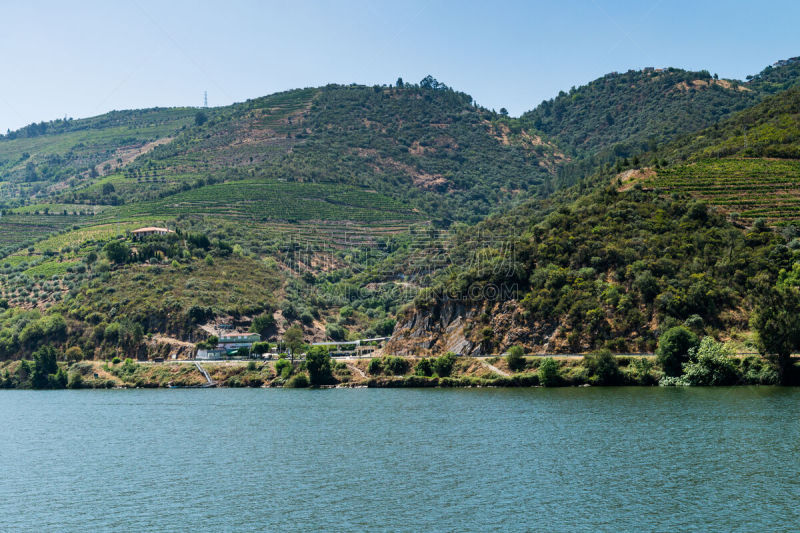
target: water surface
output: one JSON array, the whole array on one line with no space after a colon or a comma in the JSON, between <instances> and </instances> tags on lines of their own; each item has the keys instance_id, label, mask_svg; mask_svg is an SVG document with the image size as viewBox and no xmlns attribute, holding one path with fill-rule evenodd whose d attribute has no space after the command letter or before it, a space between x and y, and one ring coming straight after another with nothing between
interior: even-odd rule
<instances>
[{"instance_id":1,"label":"water surface","mask_svg":"<svg viewBox=\"0 0 800 533\"><path fill-rule=\"evenodd\" d=\"M261 390L255 389L63 391L0 391L0 530L156 530L160 531L211 530L479 531L496 530L591 531L647 530L790 531L800 527L800 390L784 388L663 389L625 388L398 390Z\"/></svg>"}]
</instances>

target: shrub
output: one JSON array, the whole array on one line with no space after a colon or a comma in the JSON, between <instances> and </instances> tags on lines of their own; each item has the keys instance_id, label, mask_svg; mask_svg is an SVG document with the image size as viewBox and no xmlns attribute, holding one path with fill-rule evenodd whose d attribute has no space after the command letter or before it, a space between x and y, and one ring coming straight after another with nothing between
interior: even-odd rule
<instances>
[{"instance_id":1,"label":"shrub","mask_svg":"<svg viewBox=\"0 0 800 533\"><path fill-rule=\"evenodd\" d=\"M284 379L288 379L291 374L293 370L293 366L291 362L285 358L281 358L276 361L275 366L276 374Z\"/></svg>"},{"instance_id":2,"label":"shrub","mask_svg":"<svg viewBox=\"0 0 800 533\"><path fill-rule=\"evenodd\" d=\"M268 313L262 313L264 314L254 317L251 324L250 331L254 333L258 333L262 338L266 337L271 329L275 327L275 320L272 314Z\"/></svg>"},{"instance_id":3,"label":"shrub","mask_svg":"<svg viewBox=\"0 0 800 533\"><path fill-rule=\"evenodd\" d=\"M307 388L309 385L309 380L305 373L301 373L296 375L286 383L285 387L290 388Z\"/></svg>"},{"instance_id":4,"label":"shrub","mask_svg":"<svg viewBox=\"0 0 800 533\"><path fill-rule=\"evenodd\" d=\"M633 375L637 383L641 385L652 385L655 381L651 373L653 364L646 356L633 360L632 365L633 371Z\"/></svg>"},{"instance_id":5,"label":"shrub","mask_svg":"<svg viewBox=\"0 0 800 533\"><path fill-rule=\"evenodd\" d=\"M81 349L77 346L72 346L67 349L65 353L65 357L67 361L72 363L77 362L83 359L83 353Z\"/></svg>"},{"instance_id":6,"label":"shrub","mask_svg":"<svg viewBox=\"0 0 800 533\"><path fill-rule=\"evenodd\" d=\"M590 379L600 385L604 385L619 384L621 376L618 363L616 359L607 348L588 354L584 358L583 365L589 373Z\"/></svg>"},{"instance_id":7,"label":"shrub","mask_svg":"<svg viewBox=\"0 0 800 533\"><path fill-rule=\"evenodd\" d=\"M699 347L690 351L690 361L683 364L684 378L688 384L713 386L722 385L733 385L739 381L739 372L731 356L730 350L723 344L715 341L712 337L706 336L701 341Z\"/></svg>"},{"instance_id":8,"label":"shrub","mask_svg":"<svg viewBox=\"0 0 800 533\"><path fill-rule=\"evenodd\" d=\"M395 375L404 375L408 368L408 362L404 358L393 356L387 356L383 358L382 366L386 374Z\"/></svg>"},{"instance_id":9,"label":"shrub","mask_svg":"<svg viewBox=\"0 0 800 533\"><path fill-rule=\"evenodd\" d=\"M520 346L512 346L509 350L506 356L506 361L510 369L515 372L522 370L525 366L524 349Z\"/></svg>"},{"instance_id":10,"label":"shrub","mask_svg":"<svg viewBox=\"0 0 800 533\"><path fill-rule=\"evenodd\" d=\"M111 361L111 363L115 365L120 363L121 361L121 359L117 356L115 356Z\"/></svg>"},{"instance_id":11,"label":"shrub","mask_svg":"<svg viewBox=\"0 0 800 533\"><path fill-rule=\"evenodd\" d=\"M448 352L443 355L433 360L433 371L440 377L448 377L451 373L457 357L453 352Z\"/></svg>"},{"instance_id":12,"label":"shrub","mask_svg":"<svg viewBox=\"0 0 800 533\"><path fill-rule=\"evenodd\" d=\"M546 357L541 363L538 370L538 375L540 384L547 387L559 385L561 380L559 366L557 362L551 357Z\"/></svg>"},{"instance_id":13,"label":"shrub","mask_svg":"<svg viewBox=\"0 0 800 533\"><path fill-rule=\"evenodd\" d=\"M247 365L247 370L249 371L253 371L257 370L257 366L255 361L249 361Z\"/></svg>"},{"instance_id":14,"label":"shrub","mask_svg":"<svg viewBox=\"0 0 800 533\"><path fill-rule=\"evenodd\" d=\"M33 369L31 373L31 383L32 387L38 389L51 388L53 384L51 377L55 375L59 370L56 360L56 350L50 345L40 347L33 355L34 361Z\"/></svg>"},{"instance_id":15,"label":"shrub","mask_svg":"<svg viewBox=\"0 0 800 533\"><path fill-rule=\"evenodd\" d=\"M67 388L72 389L79 389L83 388L83 378L81 374L76 372L73 372L69 374L68 384L67 382Z\"/></svg>"},{"instance_id":16,"label":"shrub","mask_svg":"<svg viewBox=\"0 0 800 533\"><path fill-rule=\"evenodd\" d=\"M326 324L326 335L335 341L342 341L346 338L346 333L345 329L341 326L337 324L333 323Z\"/></svg>"},{"instance_id":17,"label":"shrub","mask_svg":"<svg viewBox=\"0 0 800 533\"><path fill-rule=\"evenodd\" d=\"M368 373L372 375L378 375L383 373L383 366L381 360L378 358L372 358L368 365Z\"/></svg>"},{"instance_id":18,"label":"shrub","mask_svg":"<svg viewBox=\"0 0 800 533\"><path fill-rule=\"evenodd\" d=\"M666 376L677 376L681 375L683 363L687 362L689 357L689 350L698 347L699 343L697 336L691 331L684 326L676 326L671 328L659 337L657 353L658 359Z\"/></svg>"},{"instance_id":19,"label":"shrub","mask_svg":"<svg viewBox=\"0 0 800 533\"><path fill-rule=\"evenodd\" d=\"M311 384L317 386L328 383L332 380L331 358L328 352L327 348L319 346L312 346L308 351L306 355L306 365L309 375L309 380Z\"/></svg>"},{"instance_id":20,"label":"shrub","mask_svg":"<svg viewBox=\"0 0 800 533\"><path fill-rule=\"evenodd\" d=\"M424 376L428 377L432 375L433 369L430 359L426 358L422 358L416 365L413 373L417 376Z\"/></svg>"},{"instance_id":21,"label":"shrub","mask_svg":"<svg viewBox=\"0 0 800 533\"><path fill-rule=\"evenodd\" d=\"M252 345L251 349L252 353L260 355L269 352L270 346L270 342L257 342Z\"/></svg>"}]
</instances>

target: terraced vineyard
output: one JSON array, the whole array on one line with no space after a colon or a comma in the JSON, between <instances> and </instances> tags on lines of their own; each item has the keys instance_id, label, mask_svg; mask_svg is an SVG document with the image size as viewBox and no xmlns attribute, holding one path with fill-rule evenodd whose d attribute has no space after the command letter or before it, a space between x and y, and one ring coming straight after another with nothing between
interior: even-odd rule
<instances>
[{"instance_id":1,"label":"terraced vineyard","mask_svg":"<svg viewBox=\"0 0 800 533\"><path fill-rule=\"evenodd\" d=\"M285 182L275 181L239 181L212 185L174 195L158 201L133 204L119 208L114 214L120 219L140 215L156 216L211 215L239 219L267 221L344 220L363 222L402 220L414 221L421 218L402 202L369 190L340 185L309 183Z\"/></svg>"},{"instance_id":2,"label":"terraced vineyard","mask_svg":"<svg viewBox=\"0 0 800 533\"><path fill-rule=\"evenodd\" d=\"M31 245L45 236L60 232L73 226L83 224L92 218L87 216L67 215L8 214L0 217L0 258L23 246Z\"/></svg>"},{"instance_id":3,"label":"terraced vineyard","mask_svg":"<svg viewBox=\"0 0 800 533\"><path fill-rule=\"evenodd\" d=\"M742 159L701 160L696 163L659 170L656 177L650 182L654 187L667 191L688 193L747 219L764 218L773 224L800 219L800 160Z\"/></svg>"}]
</instances>

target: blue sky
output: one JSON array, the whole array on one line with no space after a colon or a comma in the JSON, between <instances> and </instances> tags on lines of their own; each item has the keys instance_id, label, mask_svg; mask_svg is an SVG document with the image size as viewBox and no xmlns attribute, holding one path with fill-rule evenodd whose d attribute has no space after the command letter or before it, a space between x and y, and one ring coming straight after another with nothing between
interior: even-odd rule
<instances>
[{"instance_id":1,"label":"blue sky","mask_svg":"<svg viewBox=\"0 0 800 533\"><path fill-rule=\"evenodd\" d=\"M202 104L203 90L208 90L210 106L223 105L290 88L352 82L369 84L394 82L398 76L416 82L429 73L446 84L472 95L481 105L518 115L564 89L580 85L611 71L648 66L672 66L716 72L722 77L741 79L782 58L800 55L800 1L757 2L682 0L603 1L599 0L482 2L460 1L244 1L206 2L129 0L118 2L12 2L0 0L0 46L3 77L0 86L0 132L37 121L70 116L78 119L115 109Z\"/></svg>"}]
</instances>

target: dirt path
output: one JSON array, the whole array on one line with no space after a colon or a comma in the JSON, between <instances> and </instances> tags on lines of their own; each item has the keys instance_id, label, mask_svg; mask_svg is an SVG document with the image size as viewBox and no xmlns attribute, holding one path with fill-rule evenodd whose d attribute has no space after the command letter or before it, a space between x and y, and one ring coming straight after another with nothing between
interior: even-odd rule
<instances>
[{"instance_id":1,"label":"dirt path","mask_svg":"<svg viewBox=\"0 0 800 533\"><path fill-rule=\"evenodd\" d=\"M118 387L124 384L123 380L103 369L103 363L99 361L92 361L93 372L98 375L98 379L110 380Z\"/></svg>"},{"instance_id":2,"label":"dirt path","mask_svg":"<svg viewBox=\"0 0 800 533\"><path fill-rule=\"evenodd\" d=\"M193 348L195 346L194 343L183 341L172 337L166 336L159 334L154 334L152 338L157 342L166 344L175 345Z\"/></svg>"},{"instance_id":3,"label":"dirt path","mask_svg":"<svg viewBox=\"0 0 800 533\"><path fill-rule=\"evenodd\" d=\"M505 377L509 377L512 375L490 364L486 361L485 360L481 360L482 364L493 372Z\"/></svg>"},{"instance_id":4,"label":"dirt path","mask_svg":"<svg viewBox=\"0 0 800 533\"><path fill-rule=\"evenodd\" d=\"M359 374L362 378L366 379L367 377L365 373L362 370L352 363L346 362L347 367L353 371L354 371Z\"/></svg>"},{"instance_id":5,"label":"dirt path","mask_svg":"<svg viewBox=\"0 0 800 533\"><path fill-rule=\"evenodd\" d=\"M146 143L140 146L136 146L122 147L117 149L112 157L96 165L95 169L101 175L105 175L109 173L118 171L120 168L127 165L140 156L145 154L151 151L158 146L166 144L172 141L174 137L166 137ZM106 172L102 169L107 164L111 166L110 172ZM121 159L121 163L117 162Z\"/></svg>"}]
</instances>

